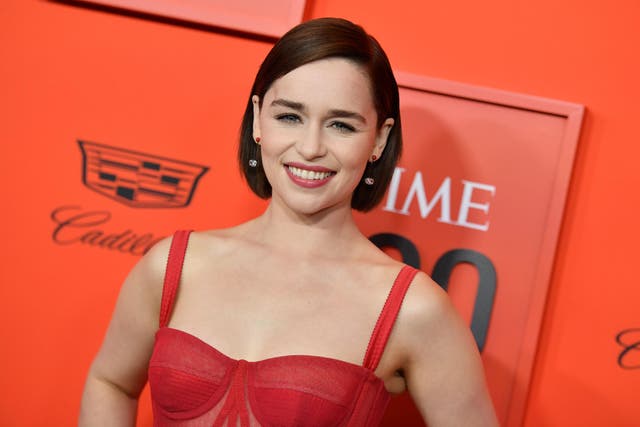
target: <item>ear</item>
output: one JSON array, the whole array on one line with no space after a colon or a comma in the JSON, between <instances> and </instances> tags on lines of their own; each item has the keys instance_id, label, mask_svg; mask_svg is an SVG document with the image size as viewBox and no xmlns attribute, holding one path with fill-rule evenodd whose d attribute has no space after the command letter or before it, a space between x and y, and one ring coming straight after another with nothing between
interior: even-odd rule
<instances>
[{"instance_id":1,"label":"ear","mask_svg":"<svg viewBox=\"0 0 640 427\"><path fill-rule=\"evenodd\" d=\"M260 99L257 95L253 95L251 99L252 99L253 109L253 136L254 140L258 140L261 136L260 123Z\"/></svg>"},{"instance_id":2,"label":"ear","mask_svg":"<svg viewBox=\"0 0 640 427\"><path fill-rule=\"evenodd\" d=\"M394 123L394 118L387 118L382 125L378 131L376 137L375 144L373 150L371 154L378 159L380 158L386 146L390 132L393 127Z\"/></svg>"}]
</instances>

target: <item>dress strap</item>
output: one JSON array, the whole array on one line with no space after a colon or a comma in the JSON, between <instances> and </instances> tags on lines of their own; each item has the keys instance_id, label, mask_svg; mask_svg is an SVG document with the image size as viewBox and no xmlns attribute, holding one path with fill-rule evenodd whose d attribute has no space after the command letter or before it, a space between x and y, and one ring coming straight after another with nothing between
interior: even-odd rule
<instances>
[{"instance_id":1,"label":"dress strap","mask_svg":"<svg viewBox=\"0 0 640 427\"><path fill-rule=\"evenodd\" d=\"M388 295L371 336L363 362L363 367L373 371L377 368L401 306L409 286L418 271L411 266L405 265L400 271Z\"/></svg>"},{"instance_id":2,"label":"dress strap","mask_svg":"<svg viewBox=\"0 0 640 427\"><path fill-rule=\"evenodd\" d=\"M168 257L164 280L160 312L160 318L159 323L160 327L164 327L168 324L175 298L179 285L182 269L189 237L191 230L180 230L175 232L171 244Z\"/></svg>"}]
</instances>

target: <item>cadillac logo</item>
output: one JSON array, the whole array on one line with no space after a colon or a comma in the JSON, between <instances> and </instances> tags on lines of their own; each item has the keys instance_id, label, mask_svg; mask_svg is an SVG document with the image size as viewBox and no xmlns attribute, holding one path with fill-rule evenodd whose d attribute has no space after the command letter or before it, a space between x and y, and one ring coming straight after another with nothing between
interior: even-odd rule
<instances>
[{"instance_id":1,"label":"cadillac logo","mask_svg":"<svg viewBox=\"0 0 640 427\"><path fill-rule=\"evenodd\" d=\"M78 141L83 157L83 168L82 177L84 185L90 189L128 206L138 208L173 208L187 206L190 202L200 178L208 171L208 167L149 154L86 141Z\"/></svg>"}]
</instances>

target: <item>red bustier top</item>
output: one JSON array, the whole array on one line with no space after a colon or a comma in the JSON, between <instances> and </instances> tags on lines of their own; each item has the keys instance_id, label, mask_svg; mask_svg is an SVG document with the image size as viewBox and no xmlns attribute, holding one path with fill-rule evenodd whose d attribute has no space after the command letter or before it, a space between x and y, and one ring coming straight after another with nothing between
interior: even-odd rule
<instances>
[{"instance_id":1,"label":"red bustier top","mask_svg":"<svg viewBox=\"0 0 640 427\"><path fill-rule=\"evenodd\" d=\"M174 236L170 251L165 278L160 314L160 327L157 333L148 372L155 426L226 427L283 426L289 427L323 426L345 426L354 427L379 425L390 398L382 380L374 374L383 352L407 289L417 271L409 266L403 267L395 281L373 331L362 366L328 357L297 355L279 356L254 362L232 359L191 334L167 326L180 279L183 261L189 236L189 231L179 231Z\"/></svg>"}]
</instances>

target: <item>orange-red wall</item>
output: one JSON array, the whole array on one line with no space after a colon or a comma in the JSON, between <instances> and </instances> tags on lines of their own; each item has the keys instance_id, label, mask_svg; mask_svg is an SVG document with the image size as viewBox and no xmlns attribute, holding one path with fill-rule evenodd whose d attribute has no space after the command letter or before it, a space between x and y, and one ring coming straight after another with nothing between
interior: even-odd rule
<instances>
[{"instance_id":1,"label":"orange-red wall","mask_svg":"<svg viewBox=\"0 0 640 427\"><path fill-rule=\"evenodd\" d=\"M73 425L86 370L100 341L119 285L106 286L100 281L107 271L121 278L136 258L104 250L104 264L95 267L92 253L79 245L64 247L51 243L52 222L48 215L58 206L80 200L99 206L101 197L90 195L79 183L79 170L67 170L80 161L75 141L79 138L180 158L179 144L190 144L191 158L213 168L199 190L200 214L195 222L181 212L167 213L166 233L181 226L200 228L229 225L261 207L260 201L250 201L238 178L222 187L241 189L227 194L214 185L216 167L233 161L238 123L253 75L269 43L38 0L5 0L0 3L0 177L2 181L2 268L0 272L0 329L2 373L0 377L0 425ZM615 363L621 349L614 340L617 333L626 328L640 328L640 303L636 259L640 228L636 219L640 201L640 133L638 129L640 4L631 0L611 2L541 0L527 3L502 0L448 2L339 0L309 0L306 17L342 16L360 23L379 39L397 70L581 103L587 107L537 356L525 422L525 426L561 426L632 425L638 421L637 397L640 393L640 369L624 370ZM87 297L73 280L86 264L96 268L82 286L96 290ZM132 212L126 220L143 226L145 215ZM206 221L206 209L216 209L215 224ZM114 219L111 228L127 228L122 217Z\"/></svg>"}]
</instances>

